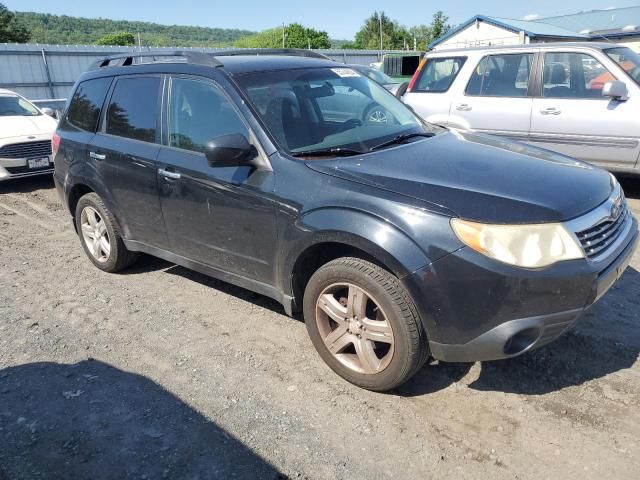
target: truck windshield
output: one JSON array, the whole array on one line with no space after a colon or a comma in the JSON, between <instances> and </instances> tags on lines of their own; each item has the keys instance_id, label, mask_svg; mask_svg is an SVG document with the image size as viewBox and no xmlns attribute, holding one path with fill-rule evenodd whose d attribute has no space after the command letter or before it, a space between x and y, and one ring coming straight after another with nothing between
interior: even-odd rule
<instances>
[{"instance_id":1,"label":"truck windshield","mask_svg":"<svg viewBox=\"0 0 640 480\"><path fill-rule=\"evenodd\" d=\"M40 115L40 112L30 103L24 99L16 95L0 95L0 116L35 116Z\"/></svg>"},{"instance_id":2,"label":"truck windshield","mask_svg":"<svg viewBox=\"0 0 640 480\"><path fill-rule=\"evenodd\" d=\"M401 102L374 81L350 68L344 67L326 67L250 73L234 77L246 93L263 124L280 146L290 154L311 153L315 151L332 152L337 156L347 152L353 153L368 152L373 147L398 137L420 140L431 134L439 133L443 129L425 123Z\"/></svg>"},{"instance_id":3,"label":"truck windshield","mask_svg":"<svg viewBox=\"0 0 640 480\"><path fill-rule=\"evenodd\" d=\"M629 48L625 47L621 47L617 48L613 48L605 50L605 53L621 67L636 83L640 85L640 55Z\"/></svg>"}]
</instances>

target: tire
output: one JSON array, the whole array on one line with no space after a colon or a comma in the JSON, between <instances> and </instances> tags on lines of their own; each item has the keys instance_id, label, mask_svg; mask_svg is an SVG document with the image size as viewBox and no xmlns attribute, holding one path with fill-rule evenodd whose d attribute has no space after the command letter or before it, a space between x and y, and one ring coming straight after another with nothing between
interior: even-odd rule
<instances>
[{"instance_id":1,"label":"tire","mask_svg":"<svg viewBox=\"0 0 640 480\"><path fill-rule=\"evenodd\" d=\"M125 246L113 216L97 193L89 193L80 198L76 207L75 218L76 230L83 248L87 256L96 267L106 272L113 273L120 271L134 263L137 258L137 253L128 251ZM99 234L103 240L99 242L93 241Z\"/></svg>"},{"instance_id":2,"label":"tire","mask_svg":"<svg viewBox=\"0 0 640 480\"><path fill-rule=\"evenodd\" d=\"M428 342L416 309L408 293L395 276L375 264L358 258L344 257L329 262L316 271L310 279L305 290L303 304L305 323L312 342L322 359L340 376L359 387L375 391L386 391L400 386L416 373L428 359Z\"/></svg>"},{"instance_id":3,"label":"tire","mask_svg":"<svg viewBox=\"0 0 640 480\"><path fill-rule=\"evenodd\" d=\"M390 123L390 113L386 109L375 103L373 103L367 107L363 116L363 122L365 125L378 124L385 124Z\"/></svg>"}]
</instances>

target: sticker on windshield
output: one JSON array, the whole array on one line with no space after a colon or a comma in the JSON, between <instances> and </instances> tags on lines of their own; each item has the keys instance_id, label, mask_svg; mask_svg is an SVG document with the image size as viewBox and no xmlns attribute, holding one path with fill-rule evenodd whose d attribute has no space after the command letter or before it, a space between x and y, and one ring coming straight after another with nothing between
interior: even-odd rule
<instances>
[{"instance_id":1,"label":"sticker on windshield","mask_svg":"<svg viewBox=\"0 0 640 480\"><path fill-rule=\"evenodd\" d=\"M354 69L346 68L332 68L331 70L340 77L360 77L360 74L353 70Z\"/></svg>"}]
</instances>

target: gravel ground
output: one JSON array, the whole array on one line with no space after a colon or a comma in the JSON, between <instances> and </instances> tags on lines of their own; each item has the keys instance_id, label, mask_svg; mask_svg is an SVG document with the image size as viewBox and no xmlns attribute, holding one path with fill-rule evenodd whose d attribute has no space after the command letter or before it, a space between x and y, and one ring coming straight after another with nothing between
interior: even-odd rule
<instances>
[{"instance_id":1,"label":"gravel ground","mask_svg":"<svg viewBox=\"0 0 640 480\"><path fill-rule=\"evenodd\" d=\"M640 252L636 254L624 277L579 323L575 330L547 347L513 360L472 364L427 365L410 383L390 394L377 394L355 388L332 373L314 352L301 319L290 319L274 301L148 256L122 275L102 274L86 259L49 177L0 184L0 479L247 478L371 479L386 478L490 478L637 479L640 468ZM633 209L640 217L640 179L623 183Z\"/></svg>"}]
</instances>

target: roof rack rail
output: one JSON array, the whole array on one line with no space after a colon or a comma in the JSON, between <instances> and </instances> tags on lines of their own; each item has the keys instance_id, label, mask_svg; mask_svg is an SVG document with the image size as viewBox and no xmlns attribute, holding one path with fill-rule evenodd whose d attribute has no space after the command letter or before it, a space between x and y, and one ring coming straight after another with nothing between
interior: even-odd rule
<instances>
[{"instance_id":1,"label":"roof rack rail","mask_svg":"<svg viewBox=\"0 0 640 480\"><path fill-rule=\"evenodd\" d=\"M296 56L322 59L327 60L334 60L327 56L318 52L310 50L293 48L259 48L251 49L241 49L223 50L212 54L217 57L224 56L256 55L273 55Z\"/></svg>"},{"instance_id":2,"label":"roof rack rail","mask_svg":"<svg viewBox=\"0 0 640 480\"><path fill-rule=\"evenodd\" d=\"M137 52L125 53L109 56L98 60L91 65L90 70L96 70L107 67L127 66L134 65L158 63L186 63L214 67L222 66L222 63L215 58L210 54L200 52L184 51L171 51L167 52Z\"/></svg>"}]
</instances>

